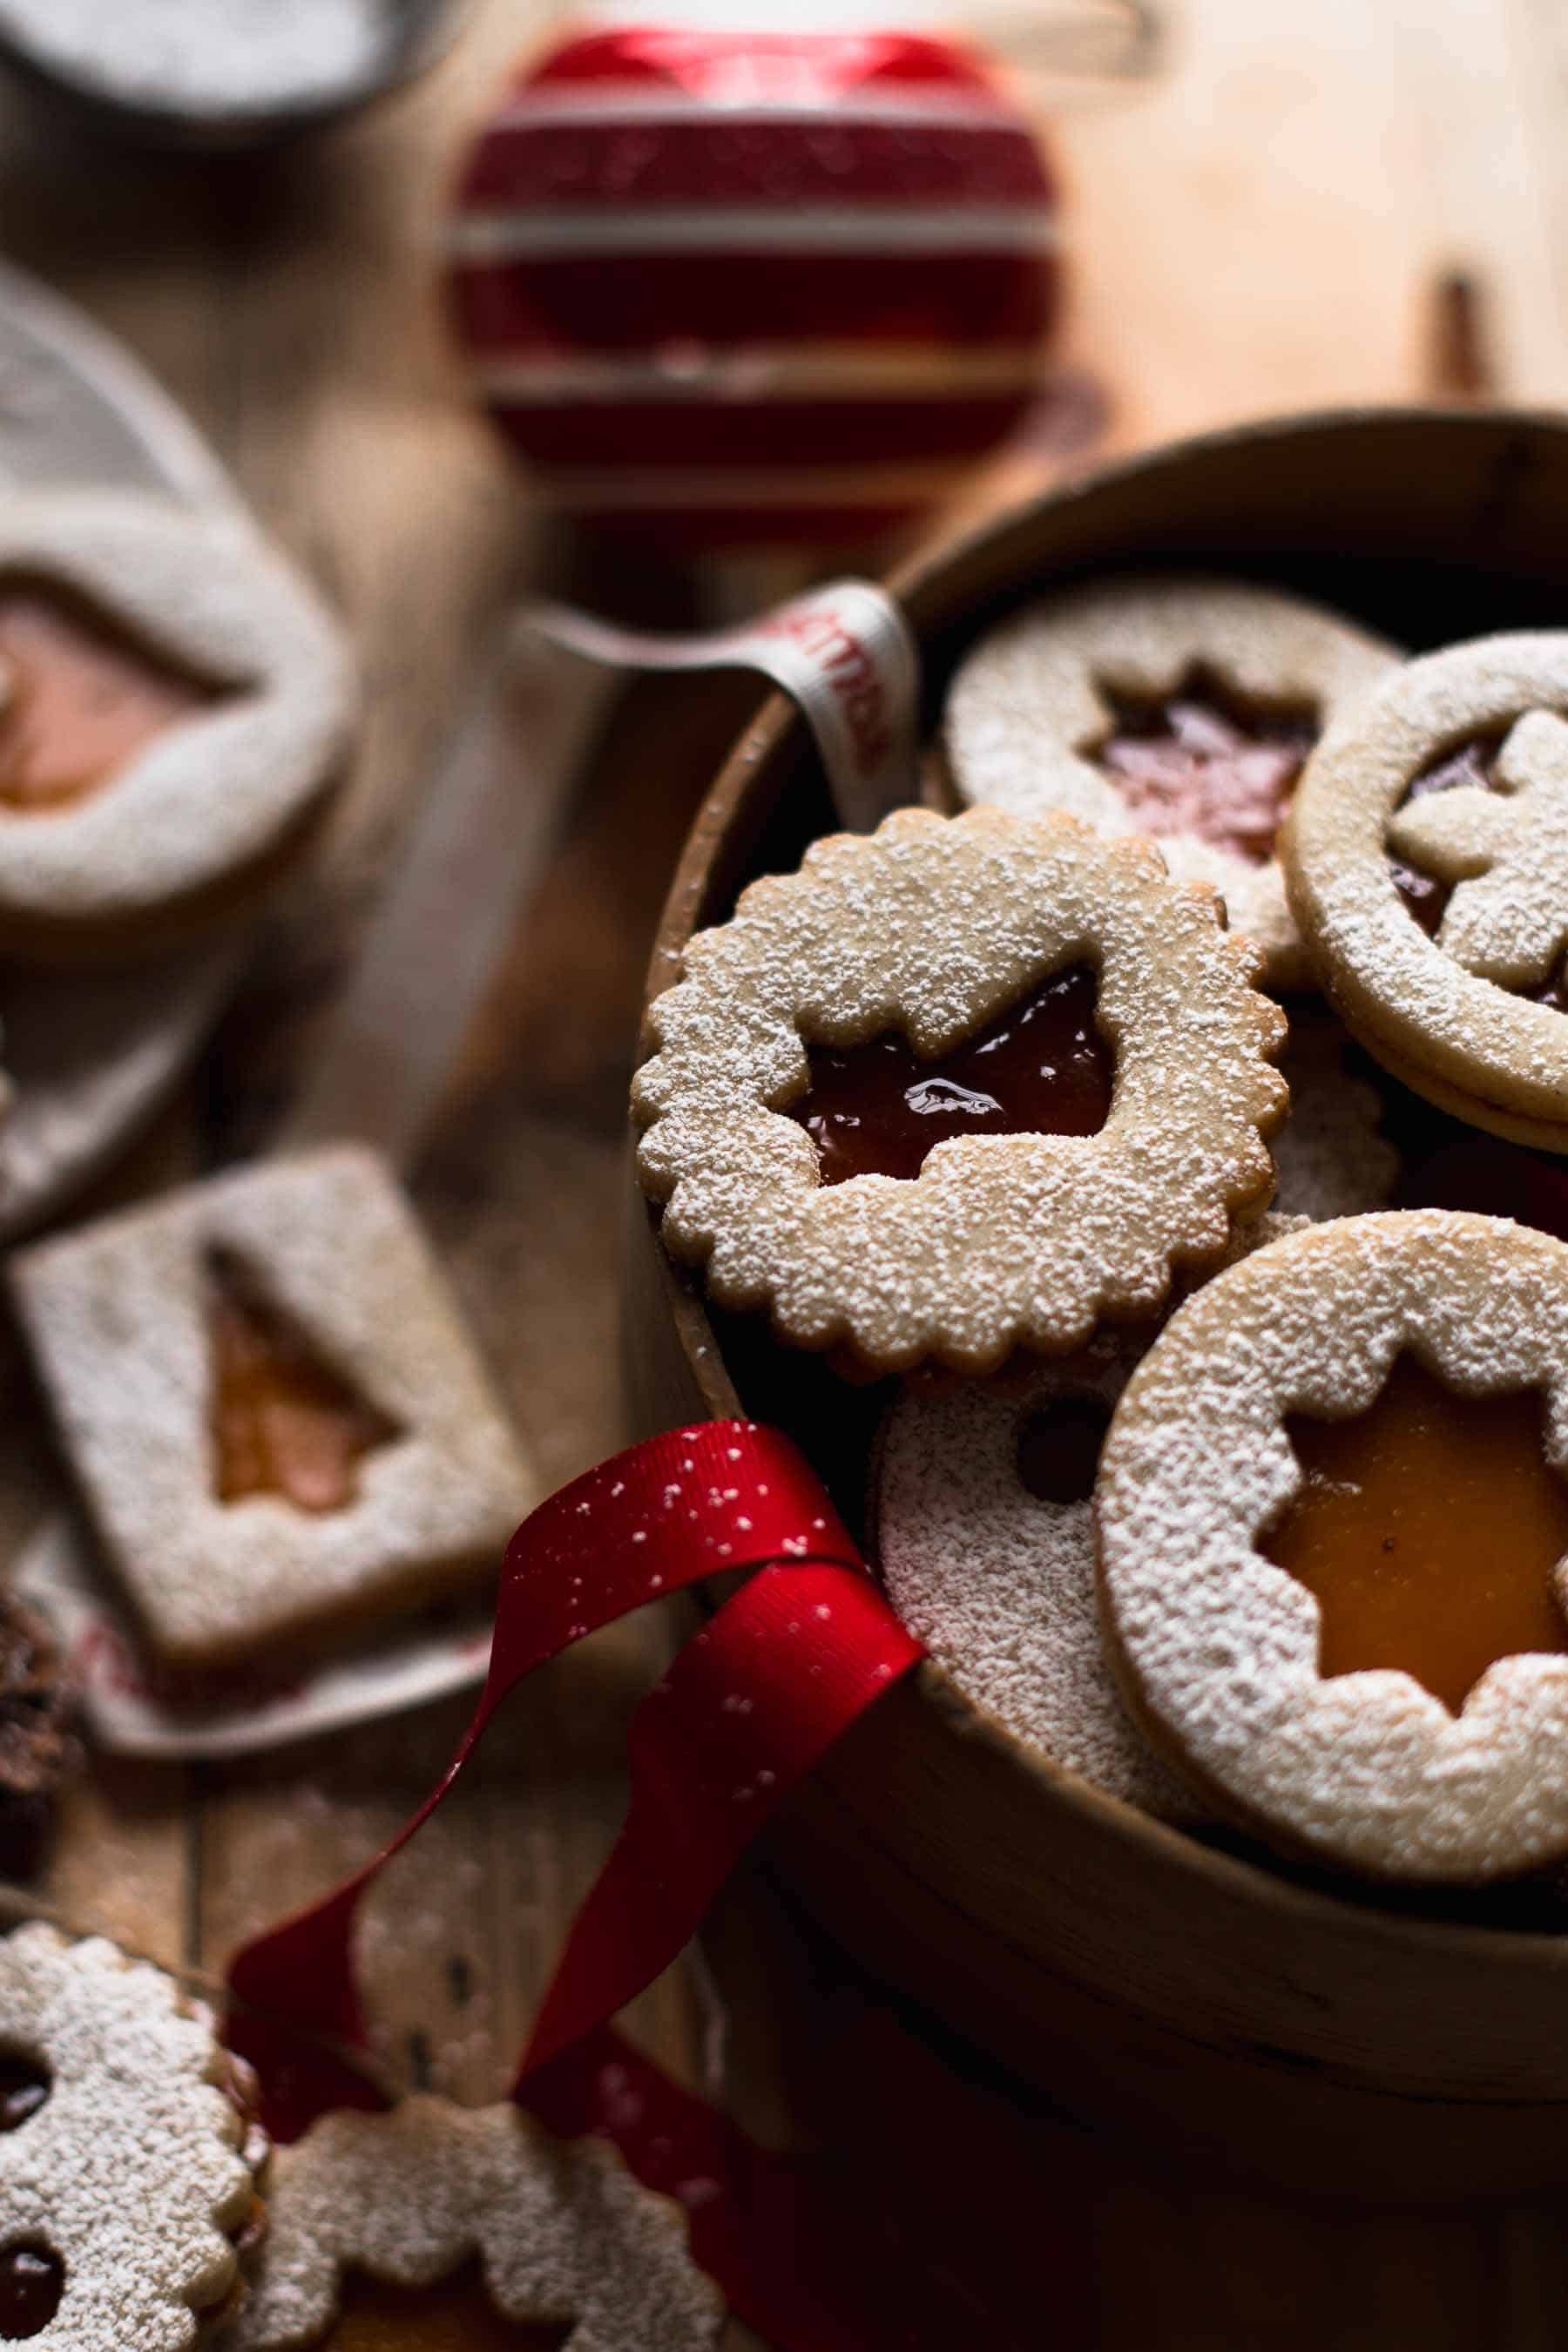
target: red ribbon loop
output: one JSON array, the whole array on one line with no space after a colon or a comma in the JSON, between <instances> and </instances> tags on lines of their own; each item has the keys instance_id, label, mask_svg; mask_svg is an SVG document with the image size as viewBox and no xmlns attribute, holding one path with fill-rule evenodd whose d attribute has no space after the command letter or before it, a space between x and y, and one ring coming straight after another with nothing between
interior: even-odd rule
<instances>
[{"instance_id":1,"label":"red ribbon loop","mask_svg":"<svg viewBox=\"0 0 1568 2352\"><path fill-rule=\"evenodd\" d=\"M521 1679L580 1639L653 1600L728 1570L761 1569L694 1638L637 1711L630 1734L631 1798L626 1822L609 1861L582 1909L543 2004L513 2093L528 2102L536 2075L587 2040L671 1961L696 1930L723 1881L773 1810L841 1734L924 1654L871 1585L857 1549L810 1466L787 1437L749 1423L703 1424L652 1439L589 1472L542 1504L513 1538L503 1570L487 1685L452 1764L425 1803L374 1860L320 1903L245 1946L229 1966L231 1990L253 2010L232 2021L230 2041L258 2067L276 2137L291 2139L329 2105L366 2103L374 2095L350 2070L301 2063L289 2027L361 2046L366 2038L352 1951L355 1915L365 1890L450 1792L499 1706Z\"/></svg>"}]
</instances>

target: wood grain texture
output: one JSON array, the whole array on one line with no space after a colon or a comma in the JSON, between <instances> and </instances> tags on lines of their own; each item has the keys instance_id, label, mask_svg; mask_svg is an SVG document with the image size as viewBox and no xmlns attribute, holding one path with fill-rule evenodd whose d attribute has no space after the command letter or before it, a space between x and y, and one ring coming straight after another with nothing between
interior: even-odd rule
<instances>
[{"instance_id":1,"label":"wood grain texture","mask_svg":"<svg viewBox=\"0 0 1568 2352\"><path fill-rule=\"evenodd\" d=\"M482 0L458 48L427 82L364 121L255 167L145 159L82 139L13 101L0 112L0 228L7 249L126 337L210 433L261 513L336 599L362 646L372 709L358 762L319 861L276 910L253 982L203 1081L99 1195L127 1196L268 1135L283 1112L487 625L517 581L542 562L523 489L458 394L434 299L433 214L463 131L520 42L552 13L539 0ZM1415 395L1431 386L1434 288L1457 268L1477 285L1494 380L1509 395L1551 402L1568 394L1568 11L1555 0L1452 0L1368 10L1356 0L1199 0L1182 13L1167 81L1137 103L1051 126L1070 180L1073 299L1062 352L1105 395L1117 446L1283 407ZM613 1234L624 1203L620 1108L641 968L666 876L701 785L750 702L678 684L637 690L564 828L460 1066L416 1189L490 1360L552 1483L618 1442ZM1044 2123L1022 2144L1005 2098L993 2119L1055 2230L1004 2231L963 2196L963 2148L932 2147L923 2223L998 2266L1047 2247L1041 2345L1498 2347L1533 2352L1562 2340L1563 2210L1542 2203L1434 2220L1241 2198ZM381 2048L400 2074L478 2097L497 2090L568 1918L618 1815L623 1727L670 1630L639 1623L554 1669L500 1732L476 1790L375 1907L365 1938ZM69 1911L170 1957L218 1965L230 1943L366 1853L433 1776L462 1711L454 1706L254 1764L200 1773L100 1764L71 1797L48 1890ZM727 1906L713 1948L738 2010L729 2070L742 2112L770 2137L828 2127L876 2173L875 2097L843 2095L876 1994L851 1986L759 1883ZM0 1533L13 1539L40 1513L59 1475L23 1369L0 1354ZM700 1991L683 1972L639 2007L639 2029L693 2079L703 2068ZM969 515L1060 472L1059 434L1043 425L963 502ZM623 598L658 602L648 581L617 582Z\"/></svg>"}]
</instances>

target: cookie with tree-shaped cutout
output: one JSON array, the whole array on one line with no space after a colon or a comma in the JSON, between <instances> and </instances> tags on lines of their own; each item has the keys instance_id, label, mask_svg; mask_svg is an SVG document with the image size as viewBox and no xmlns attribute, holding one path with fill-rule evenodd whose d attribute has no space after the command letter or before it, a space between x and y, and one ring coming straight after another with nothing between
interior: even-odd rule
<instances>
[{"instance_id":1,"label":"cookie with tree-shaped cutout","mask_svg":"<svg viewBox=\"0 0 1568 2352\"><path fill-rule=\"evenodd\" d=\"M188 2002L170 1977L98 1939L72 1943L44 1924L29 1924L0 1942L0 2338L81 2352L188 2352L237 2306L263 2217L256 2189L268 2150L249 2112L247 2073L217 2043L210 2018Z\"/></svg>"},{"instance_id":2,"label":"cookie with tree-shaped cutout","mask_svg":"<svg viewBox=\"0 0 1568 2352\"><path fill-rule=\"evenodd\" d=\"M1457 1116L1500 1134L1553 1150L1568 1150L1568 633L1517 633L1456 646L1406 666L1322 742L1308 764L1281 845L1292 903L1321 980L1349 1026L1394 1076Z\"/></svg>"},{"instance_id":3,"label":"cookie with tree-shaped cutout","mask_svg":"<svg viewBox=\"0 0 1568 2352\"><path fill-rule=\"evenodd\" d=\"M386 2115L331 2114L274 2160L268 2237L254 2293L226 2342L237 2352L356 2352L404 2341L443 2352L486 2352L544 2339L523 2331L548 2326L565 2352L712 2352L726 2314L719 2291L690 2258L680 2208L640 2186L604 2143L555 2141L511 2104L468 2110L435 2097L416 2096Z\"/></svg>"},{"instance_id":4,"label":"cookie with tree-shaped cutout","mask_svg":"<svg viewBox=\"0 0 1568 2352\"><path fill-rule=\"evenodd\" d=\"M1054 1355L1080 1348L1100 1318L1135 1319L1160 1307L1177 1272L1217 1263L1240 1225L1267 1207L1274 1175L1266 1140L1285 1115L1286 1088L1270 1063L1284 1036L1284 1016L1253 987L1258 950L1224 931L1213 891L1171 881L1152 844L1106 840L1067 816L1030 822L986 808L952 819L906 809L868 836L836 835L814 845L797 875L764 877L742 893L733 919L689 942L683 980L653 1003L648 1023L658 1050L637 1075L633 1099L645 1129L637 1165L673 1255L705 1266L709 1292L726 1307L766 1307L778 1337L878 1373L935 1360L969 1373L992 1370L1017 1347Z\"/></svg>"},{"instance_id":5,"label":"cookie with tree-shaped cutout","mask_svg":"<svg viewBox=\"0 0 1568 2352\"><path fill-rule=\"evenodd\" d=\"M1275 589L1210 576L1137 575L1082 583L1031 604L984 636L957 670L948 698L942 736L948 772L960 802L1031 815L1065 811L1110 835L1153 835L1173 875L1212 885L1224 898L1232 928L1259 940L1270 987L1296 988L1310 978L1275 855L1277 834L1312 744L1399 661L1398 650L1340 616Z\"/></svg>"},{"instance_id":6,"label":"cookie with tree-shaped cutout","mask_svg":"<svg viewBox=\"0 0 1568 2352\"><path fill-rule=\"evenodd\" d=\"M406 1197L375 1153L347 1145L248 1168L184 1190L23 1253L12 1265L12 1287L91 1522L156 1657L184 1673L282 1655L482 1584L496 1574L509 1537L538 1499L537 1486Z\"/></svg>"}]
</instances>

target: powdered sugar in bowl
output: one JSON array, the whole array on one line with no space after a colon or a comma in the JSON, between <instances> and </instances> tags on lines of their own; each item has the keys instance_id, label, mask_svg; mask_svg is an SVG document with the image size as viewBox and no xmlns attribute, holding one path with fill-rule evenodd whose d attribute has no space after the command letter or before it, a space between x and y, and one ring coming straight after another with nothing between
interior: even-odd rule
<instances>
[{"instance_id":1,"label":"powdered sugar in bowl","mask_svg":"<svg viewBox=\"0 0 1568 2352\"><path fill-rule=\"evenodd\" d=\"M461 12L461 0L121 0L106 11L98 0L0 0L0 58L34 85L126 135L154 143L231 150L267 143L352 110L399 85L433 61L448 42Z\"/></svg>"}]
</instances>

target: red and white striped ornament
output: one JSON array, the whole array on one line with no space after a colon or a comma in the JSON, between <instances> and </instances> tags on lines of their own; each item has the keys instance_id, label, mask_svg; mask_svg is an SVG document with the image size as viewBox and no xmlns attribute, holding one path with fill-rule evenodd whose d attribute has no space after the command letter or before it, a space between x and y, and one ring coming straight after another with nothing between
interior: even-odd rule
<instances>
[{"instance_id":1,"label":"red and white striped ornament","mask_svg":"<svg viewBox=\"0 0 1568 2352\"><path fill-rule=\"evenodd\" d=\"M894 34L721 35L647 28L582 35L522 72L465 161L449 231L450 300L475 386L555 508L588 521L685 546L859 541L937 502L1028 407L1057 299L1056 188L1028 124L973 56L940 38Z\"/></svg>"}]
</instances>

